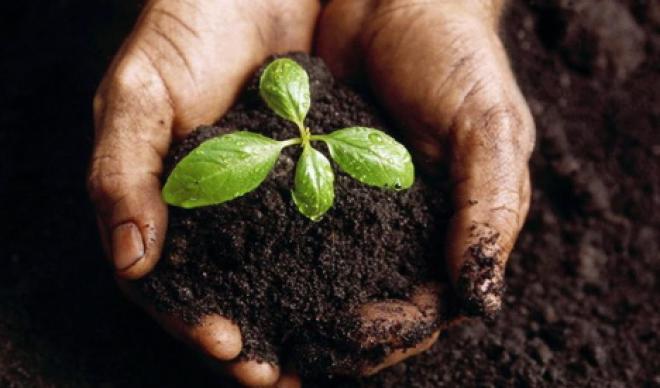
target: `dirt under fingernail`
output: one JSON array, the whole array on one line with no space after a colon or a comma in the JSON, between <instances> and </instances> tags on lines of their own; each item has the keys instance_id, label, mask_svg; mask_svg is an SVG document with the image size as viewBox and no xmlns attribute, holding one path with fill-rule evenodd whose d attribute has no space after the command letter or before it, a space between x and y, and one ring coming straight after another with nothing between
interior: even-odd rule
<instances>
[{"instance_id":1,"label":"dirt under fingernail","mask_svg":"<svg viewBox=\"0 0 660 388\"><path fill-rule=\"evenodd\" d=\"M461 309L464 314L471 316L479 316L492 320L500 310L505 289L503 264L500 259L501 250L498 243L499 234L487 225L474 225L471 232L476 242L469 247L465 254L465 260L460 273L457 284L457 294L462 303Z\"/></svg>"}]
</instances>

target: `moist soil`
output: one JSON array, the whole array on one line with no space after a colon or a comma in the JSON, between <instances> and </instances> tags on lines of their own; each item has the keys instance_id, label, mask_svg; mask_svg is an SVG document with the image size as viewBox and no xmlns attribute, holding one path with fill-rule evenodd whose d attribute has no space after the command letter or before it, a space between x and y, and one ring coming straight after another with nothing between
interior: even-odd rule
<instances>
[{"instance_id":1,"label":"moist soil","mask_svg":"<svg viewBox=\"0 0 660 388\"><path fill-rule=\"evenodd\" d=\"M278 357L285 349L300 373L307 375L355 370L364 357L379 362L387 348L360 349L359 338L378 336L376 325L368 333L361 329L357 310L363 304L391 299L408 300L415 287L434 281L447 283L440 262L443 250L441 235L445 235L450 206L445 201L445 192L418 176L414 185L408 190L396 191L369 187L358 182L334 166L336 173L334 206L316 223L299 214L291 197L295 163L301 152L300 147L286 148L270 176L253 192L224 204L189 210L170 207L169 225L163 257L152 274L140 283L144 297L159 309L193 323L206 314L216 313L235 321L241 329L244 343L242 358L284 364ZM335 82L322 61L303 54L289 55L309 73L312 104L305 123L316 134L352 126L368 126L391 132L377 111L355 92ZM281 140L299 136L297 126L273 114L259 96L258 81L262 71L258 71L237 104L213 127L200 127L173 150L168 162L169 168L205 140L235 130L248 130ZM442 315L400 332L404 346L411 346L430 335L442 322ZM316 147L327 154L325 147L317 143Z\"/></svg>"},{"instance_id":2,"label":"moist soil","mask_svg":"<svg viewBox=\"0 0 660 388\"><path fill-rule=\"evenodd\" d=\"M533 1L513 0L502 30L516 76L535 116L538 142L532 158L533 200L529 217L507 269L507 287L502 312L491 322L472 321L444 331L435 347L424 354L367 379L306 380L306 387L660 387L660 373L660 170L660 7L657 1ZM6 12L6 41L0 48L2 61L0 105L0 197L2 201L0 260L0 387L205 387L232 386L206 370L192 353L187 353L138 309L122 299L103 261L92 212L82 183L92 143L90 102L97 82L137 13L132 2L67 0L47 3L25 2Z\"/></svg>"}]
</instances>

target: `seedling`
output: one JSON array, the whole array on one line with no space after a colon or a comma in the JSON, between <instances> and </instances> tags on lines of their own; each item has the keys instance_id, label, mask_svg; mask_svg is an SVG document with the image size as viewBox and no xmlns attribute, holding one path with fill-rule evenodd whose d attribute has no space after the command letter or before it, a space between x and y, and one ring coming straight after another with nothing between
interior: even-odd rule
<instances>
[{"instance_id":1,"label":"seedling","mask_svg":"<svg viewBox=\"0 0 660 388\"><path fill-rule=\"evenodd\" d=\"M264 71L259 82L260 95L269 107L279 116L296 124L301 137L280 141L250 131L237 131L205 141L181 160L169 176L162 192L163 198L168 204L185 208L191 208L219 204L243 195L257 188L265 179L276 163L282 150L286 147L296 145L302 146L302 152L296 166L292 199L301 213L315 222L332 206L334 199L334 174L330 163L326 157L312 146L312 142L321 141L327 145L331 157L343 171L355 179L367 185L398 190L410 188L414 181L414 169L410 155L406 148L388 135L376 129L356 126L337 130L328 134L312 134L304 121L310 106L309 78L305 70L292 59L282 58L271 62Z\"/></svg>"}]
</instances>

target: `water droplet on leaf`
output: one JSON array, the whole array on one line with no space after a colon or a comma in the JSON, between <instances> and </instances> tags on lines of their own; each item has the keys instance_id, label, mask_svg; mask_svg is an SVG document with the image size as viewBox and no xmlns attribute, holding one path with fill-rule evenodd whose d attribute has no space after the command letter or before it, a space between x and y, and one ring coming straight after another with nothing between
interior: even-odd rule
<instances>
[{"instance_id":1,"label":"water droplet on leaf","mask_svg":"<svg viewBox=\"0 0 660 388\"><path fill-rule=\"evenodd\" d=\"M369 140L370 140L373 142L378 144L383 143L384 140L382 135L378 133L370 133L368 136Z\"/></svg>"}]
</instances>

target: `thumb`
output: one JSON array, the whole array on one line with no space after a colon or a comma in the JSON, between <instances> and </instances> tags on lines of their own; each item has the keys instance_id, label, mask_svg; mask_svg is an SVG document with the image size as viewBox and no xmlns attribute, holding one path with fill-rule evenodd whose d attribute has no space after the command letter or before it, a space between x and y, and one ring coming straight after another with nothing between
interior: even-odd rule
<instances>
[{"instance_id":1,"label":"thumb","mask_svg":"<svg viewBox=\"0 0 660 388\"><path fill-rule=\"evenodd\" d=\"M119 62L109 78L102 83L94 102L95 125L96 129L95 144L88 180L88 189L96 208L104 246L118 275L123 278L134 279L141 277L151 270L159 258L167 223L167 209L160 195L160 176L162 168L162 160L170 144L173 113L165 85L156 72L151 69L147 61L132 60Z\"/></svg>"},{"instance_id":2,"label":"thumb","mask_svg":"<svg viewBox=\"0 0 660 388\"><path fill-rule=\"evenodd\" d=\"M457 211L449 227L446 256L449 272L466 313L491 316L499 310L504 286L504 267L526 214L529 203L528 161L534 144L534 126L532 117L512 74L504 48L497 34L496 22L500 15L503 2L464 1L457 2L384 2L364 28L363 45L367 49L366 62L374 85L385 105L408 131L410 143L422 157L422 164L432 167L449 158L454 204Z\"/></svg>"},{"instance_id":3,"label":"thumb","mask_svg":"<svg viewBox=\"0 0 660 388\"><path fill-rule=\"evenodd\" d=\"M477 116L477 122L466 120L464 125L481 127L456 131L463 134L453 134L453 157L451 171L455 186L453 190L454 202L458 210L451 221L449 229L447 258L449 270L465 313L491 317L499 311L504 287L504 271L507 260L526 217L530 200L530 183L527 163L533 146L533 123L523 102L516 107L512 104L506 109L490 109ZM468 110L473 114L480 111L477 107Z\"/></svg>"}]
</instances>

